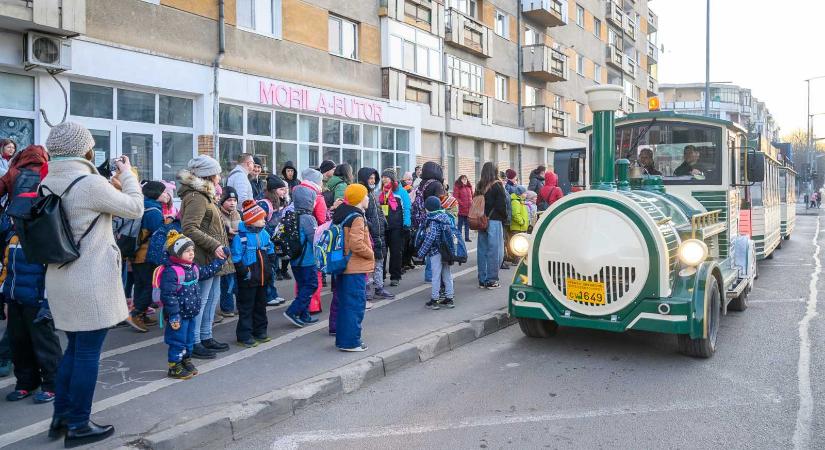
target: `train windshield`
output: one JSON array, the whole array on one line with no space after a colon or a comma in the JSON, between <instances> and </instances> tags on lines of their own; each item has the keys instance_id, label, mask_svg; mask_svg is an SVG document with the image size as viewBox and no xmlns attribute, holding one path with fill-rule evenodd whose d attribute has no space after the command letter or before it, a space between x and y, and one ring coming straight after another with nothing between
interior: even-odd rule
<instances>
[{"instance_id":1,"label":"train windshield","mask_svg":"<svg viewBox=\"0 0 825 450\"><path fill-rule=\"evenodd\" d=\"M664 122L655 120L636 124L620 125L616 130L617 158L625 158L631 161L631 166L638 164L643 174L662 176L665 185L692 184L702 185L722 183L722 128L718 127L678 122Z\"/></svg>"}]
</instances>

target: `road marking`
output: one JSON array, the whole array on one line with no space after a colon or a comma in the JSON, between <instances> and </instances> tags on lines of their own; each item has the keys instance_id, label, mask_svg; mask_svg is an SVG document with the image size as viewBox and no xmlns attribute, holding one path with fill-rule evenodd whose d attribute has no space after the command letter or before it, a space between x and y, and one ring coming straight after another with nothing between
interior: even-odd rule
<instances>
[{"instance_id":1,"label":"road marking","mask_svg":"<svg viewBox=\"0 0 825 450\"><path fill-rule=\"evenodd\" d=\"M818 240L820 231L820 221L817 217L816 227L812 241L814 248L813 256L815 267L811 274L809 285L809 296L805 315L799 323L799 331L800 345L798 367L799 408L797 414L795 430L793 437L794 449L809 449L813 406L813 401L810 376L811 345L809 335L809 328L811 320L817 315L817 285L822 268L819 255L820 247Z\"/></svg>"},{"instance_id":2,"label":"road marking","mask_svg":"<svg viewBox=\"0 0 825 450\"><path fill-rule=\"evenodd\" d=\"M748 303L753 304L758 304L762 303L766 304L773 303L804 303L806 299L802 298L788 298L786 299L777 299L755 300L748 300Z\"/></svg>"},{"instance_id":3,"label":"road marking","mask_svg":"<svg viewBox=\"0 0 825 450\"><path fill-rule=\"evenodd\" d=\"M246 349L198 366L199 376L228 365L254 356L262 352L290 342L298 338L322 329L328 326L328 320L323 320L313 325L302 328L250 349ZM150 394L177 383L184 381L164 378L95 402L92 407L92 414L97 413L122 404L130 400ZM0 436L0 448L5 447L47 431L51 420L47 419L30 425ZM431 284L426 283L398 294L392 299L376 301L370 312L423 291L431 289ZM476 271L478 266L472 266L453 274L454 279Z\"/></svg>"},{"instance_id":4,"label":"road marking","mask_svg":"<svg viewBox=\"0 0 825 450\"><path fill-rule=\"evenodd\" d=\"M420 425L376 427L365 428L358 431L343 432L330 430L318 430L299 433L282 437L272 443L271 450L295 450L302 444L308 444L311 449L313 444L324 442L395 437L480 427L494 427L530 423L599 418L646 414L657 414L666 412L700 410L713 408L757 405L752 402L730 402L712 401L710 402L701 402L679 403L662 406L646 406L607 408L576 412L513 416L485 416L466 419L455 423L443 423L435 425Z\"/></svg>"}]
</instances>

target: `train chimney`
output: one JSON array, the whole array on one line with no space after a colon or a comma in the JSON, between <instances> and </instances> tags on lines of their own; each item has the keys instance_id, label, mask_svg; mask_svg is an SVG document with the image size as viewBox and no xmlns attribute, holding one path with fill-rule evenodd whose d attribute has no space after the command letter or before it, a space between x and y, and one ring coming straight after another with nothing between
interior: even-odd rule
<instances>
[{"instance_id":1,"label":"train chimney","mask_svg":"<svg viewBox=\"0 0 825 450\"><path fill-rule=\"evenodd\" d=\"M615 112L620 108L623 95L623 87L614 85L600 85L585 88L589 106L594 116L593 124L592 155L590 163L591 183L591 189L610 190L616 190L614 171L615 139Z\"/></svg>"}]
</instances>

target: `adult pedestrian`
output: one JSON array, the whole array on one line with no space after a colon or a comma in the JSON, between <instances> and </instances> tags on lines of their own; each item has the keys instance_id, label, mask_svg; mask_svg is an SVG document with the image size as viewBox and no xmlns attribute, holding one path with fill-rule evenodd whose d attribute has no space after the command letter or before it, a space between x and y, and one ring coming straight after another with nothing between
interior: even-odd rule
<instances>
[{"instance_id":1,"label":"adult pedestrian","mask_svg":"<svg viewBox=\"0 0 825 450\"><path fill-rule=\"evenodd\" d=\"M528 191L532 191L538 194L544 186L545 180L544 176L547 168L543 165L539 165L537 168L530 172L529 177L527 189Z\"/></svg>"},{"instance_id":2,"label":"adult pedestrian","mask_svg":"<svg viewBox=\"0 0 825 450\"><path fill-rule=\"evenodd\" d=\"M254 165L252 172L249 176L250 185L252 190L253 199L258 200L262 198L265 191L265 179L261 176L262 170L263 172L262 161L257 157L253 157L253 161Z\"/></svg>"},{"instance_id":3,"label":"adult pedestrian","mask_svg":"<svg viewBox=\"0 0 825 450\"><path fill-rule=\"evenodd\" d=\"M9 139L2 139L0 142L0 177L4 175L9 170L10 162L15 153L17 149L16 144L13 140Z\"/></svg>"},{"instance_id":4,"label":"adult pedestrian","mask_svg":"<svg viewBox=\"0 0 825 450\"><path fill-rule=\"evenodd\" d=\"M412 178L412 183L413 189L416 189L419 185L421 181L422 171L422 166L416 166L413 173Z\"/></svg>"},{"instance_id":5,"label":"adult pedestrian","mask_svg":"<svg viewBox=\"0 0 825 450\"><path fill-rule=\"evenodd\" d=\"M505 189L509 196L516 192L516 187L519 185L517 172L514 169L510 168L505 171L506 180L505 181Z\"/></svg>"},{"instance_id":6,"label":"adult pedestrian","mask_svg":"<svg viewBox=\"0 0 825 450\"><path fill-rule=\"evenodd\" d=\"M325 182L333 176L336 165L333 161L329 160L324 160L319 167L318 171L321 173L323 181Z\"/></svg>"},{"instance_id":7,"label":"adult pedestrian","mask_svg":"<svg viewBox=\"0 0 825 450\"><path fill-rule=\"evenodd\" d=\"M229 243L226 229L216 201L215 185L220 181L221 168L217 161L207 155L200 155L188 161L187 168L180 171L177 177L181 186L179 193L181 200L181 220L182 232L195 243L195 264L201 267L206 267L216 259L230 259L225 250ZM213 277L199 281L199 288L202 299L201 307L194 321L195 333L194 346L192 356L201 359L214 359L217 352L229 350L228 344L219 342L213 338L212 328L215 317L216 307L220 297L220 277L235 272L231 262L227 261L221 270ZM240 157L238 163L245 163L253 160ZM249 180L243 177L247 184Z\"/></svg>"},{"instance_id":8,"label":"adult pedestrian","mask_svg":"<svg viewBox=\"0 0 825 450\"><path fill-rule=\"evenodd\" d=\"M423 204L424 200L432 196L440 197L446 193L444 186L443 170L440 165L432 161L428 161L421 167L419 178L420 182L415 190L415 196L412 207L412 226L415 230L422 224L427 214Z\"/></svg>"},{"instance_id":9,"label":"adult pedestrian","mask_svg":"<svg viewBox=\"0 0 825 450\"><path fill-rule=\"evenodd\" d=\"M385 266L384 262L387 256L386 234L388 225L387 219L379 205L376 193L380 182L378 171L372 168L365 167L358 170L357 178L359 183L367 188L368 205L364 212L373 246L375 267L367 286L367 299L374 298L382 299L393 298L395 295L385 290L384 285L385 275L384 270Z\"/></svg>"},{"instance_id":10,"label":"adult pedestrian","mask_svg":"<svg viewBox=\"0 0 825 450\"><path fill-rule=\"evenodd\" d=\"M346 162L335 167L333 174L325 183L325 190L333 192L333 201L344 199L344 193L347 186L353 183L353 170L351 165Z\"/></svg>"},{"instance_id":11,"label":"adult pedestrian","mask_svg":"<svg viewBox=\"0 0 825 450\"><path fill-rule=\"evenodd\" d=\"M238 195L238 203L241 204L246 200L254 200L254 194L252 186L249 179L250 174L253 173L255 164L253 156L247 153L242 153L237 160L237 164L229 174L227 178L226 185L234 188ZM184 234L191 238L185 231ZM201 264L196 262L200 266ZM219 196L220 194L215 194Z\"/></svg>"},{"instance_id":12,"label":"adult pedestrian","mask_svg":"<svg viewBox=\"0 0 825 450\"><path fill-rule=\"evenodd\" d=\"M482 168L481 175L476 187L475 195L483 195L485 202L485 214L488 218L488 229L478 232L478 248L477 252L478 264L478 275L479 287L490 289L495 289L500 287L498 272L502 264L504 255L503 224L507 222L507 206L509 199L501 181L497 175L496 166L491 162L486 162Z\"/></svg>"},{"instance_id":13,"label":"adult pedestrian","mask_svg":"<svg viewBox=\"0 0 825 450\"><path fill-rule=\"evenodd\" d=\"M558 176L551 170L547 170L545 174L545 184L541 191L538 194L539 202L539 209L543 210L548 208L558 200L563 197L564 194L562 190L558 185Z\"/></svg>"},{"instance_id":14,"label":"adult pedestrian","mask_svg":"<svg viewBox=\"0 0 825 450\"><path fill-rule=\"evenodd\" d=\"M403 271L403 258L411 224L411 203L407 190L400 185L397 179L397 175L394 169L385 169L382 174L381 189L378 200L382 211L388 222L386 235L389 254L384 263L388 263L391 285L397 285L401 279Z\"/></svg>"},{"instance_id":15,"label":"adult pedestrian","mask_svg":"<svg viewBox=\"0 0 825 450\"><path fill-rule=\"evenodd\" d=\"M472 202L473 192L472 185L466 175L461 175L454 183L453 195L458 202L458 221L457 225L460 233L463 229L464 238L466 242L471 242L469 235L469 221L468 217Z\"/></svg>"},{"instance_id":16,"label":"adult pedestrian","mask_svg":"<svg viewBox=\"0 0 825 450\"><path fill-rule=\"evenodd\" d=\"M297 176L297 170L295 164L291 161L286 161L281 171L282 179L287 185L290 193L294 187L300 184L300 181Z\"/></svg>"},{"instance_id":17,"label":"adult pedestrian","mask_svg":"<svg viewBox=\"0 0 825 450\"><path fill-rule=\"evenodd\" d=\"M68 343L58 369L54 412L49 431L49 436L58 437L65 432L65 447L88 444L105 439L114 433L113 425L97 425L89 419L98 373L101 349L109 328L125 320L128 314L121 275L121 257L112 232L112 216L139 220L143 213L143 194L127 157L121 157L116 162L119 190L102 177L91 162L94 158L94 140L87 128L72 122L65 122L52 127L46 142L51 158L48 174L41 183L52 191L62 193L62 207L75 242L80 242L78 259L66 265L52 264L47 267L45 283L55 327L66 332Z\"/></svg>"}]
</instances>

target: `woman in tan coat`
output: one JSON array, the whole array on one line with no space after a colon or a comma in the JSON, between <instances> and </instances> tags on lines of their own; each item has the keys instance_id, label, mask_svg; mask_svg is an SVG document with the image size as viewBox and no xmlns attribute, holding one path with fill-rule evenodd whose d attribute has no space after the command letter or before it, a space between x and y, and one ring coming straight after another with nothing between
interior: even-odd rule
<instances>
[{"instance_id":1,"label":"woman in tan coat","mask_svg":"<svg viewBox=\"0 0 825 450\"><path fill-rule=\"evenodd\" d=\"M227 259L228 238L221 214L216 204L215 187L220 180L221 167L217 161L207 155L200 155L188 162L188 168L179 172L177 178L181 185L179 196L181 200L181 222L183 234L191 239L195 244L195 263L203 268L217 258ZM220 277L235 272L231 262L227 261L226 265L216 276L199 282L199 287L202 298L200 313L195 317L195 343L192 356L201 359L214 359L217 352L228 350L228 345L215 340L212 335L212 327L218 302L220 297Z\"/></svg>"}]
</instances>

